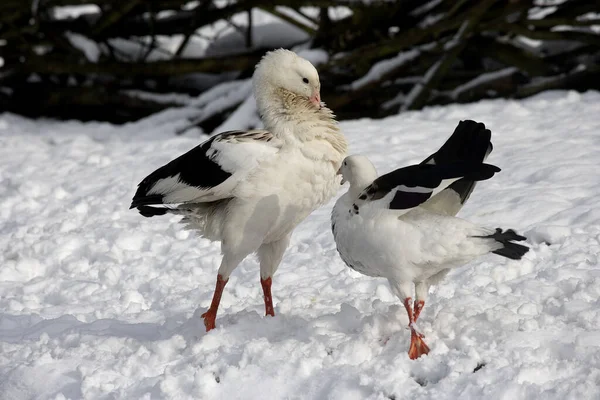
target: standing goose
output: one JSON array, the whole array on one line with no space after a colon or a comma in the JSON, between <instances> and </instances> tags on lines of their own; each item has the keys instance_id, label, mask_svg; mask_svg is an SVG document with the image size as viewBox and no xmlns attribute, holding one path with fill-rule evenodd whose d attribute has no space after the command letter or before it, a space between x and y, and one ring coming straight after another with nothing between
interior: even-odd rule
<instances>
[{"instance_id":1,"label":"standing goose","mask_svg":"<svg viewBox=\"0 0 600 400\"><path fill-rule=\"evenodd\" d=\"M332 228L338 251L344 262L351 268L365 275L387 278L393 292L402 300L407 312L411 331L410 359L415 359L430 352L416 326L416 322L423 308L430 286L444 278L451 268L459 267L487 253L493 253L512 259L520 259L530 248L513 242L527 239L511 230L483 228L454 216L468 197L477 181L490 179L500 168L482 162L491 150L490 133L483 125L463 120L449 140L441 149L420 164L399 169L379 177L373 165L366 157L357 155L346 157L340 169L344 180L350 183L349 191L338 199L332 212ZM415 303L413 311L413 288L415 292Z\"/></svg>"},{"instance_id":2,"label":"standing goose","mask_svg":"<svg viewBox=\"0 0 600 400\"><path fill-rule=\"evenodd\" d=\"M315 209L332 198L339 186L338 170L347 150L346 140L340 132L333 113L321 103L319 75L310 62L287 50L280 49L266 54L258 64L253 76L254 96L265 129L257 130L224 132L213 137L150 174L139 184L131 205L146 217L171 213L183 216L182 222L210 240L221 242L222 260L218 272L214 294L210 307L202 316L207 331L213 329L222 293L231 273L247 255L257 252L260 264L260 275L264 298L266 315L274 316L271 292L272 277L280 264L294 228Z\"/></svg>"}]
</instances>

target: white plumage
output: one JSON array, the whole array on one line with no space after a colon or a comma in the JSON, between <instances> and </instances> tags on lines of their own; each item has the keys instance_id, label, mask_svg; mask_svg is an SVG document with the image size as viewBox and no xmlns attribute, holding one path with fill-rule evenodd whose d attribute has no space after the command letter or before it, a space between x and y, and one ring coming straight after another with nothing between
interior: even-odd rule
<instances>
[{"instance_id":1,"label":"white plumage","mask_svg":"<svg viewBox=\"0 0 600 400\"><path fill-rule=\"evenodd\" d=\"M338 199L332 212L332 226L338 251L348 266L365 275L386 278L395 294L403 301L408 313L411 332L411 345L409 356L414 359L429 351L414 325L424 305L429 287L443 278L451 268L461 266L480 256L492 252L513 259L520 259L529 248L512 242L526 239L511 230L506 231L483 228L448 214L444 209L458 210L452 199L459 199L459 196L450 196L448 186L457 181L468 184L471 191L474 182L491 178L498 168L482 162L489 144L484 142L480 145L479 162L461 160L458 156L444 164L424 163L400 169L378 178L375 166L364 156L350 156L345 159L340 170L344 179L350 183L349 191ZM416 292L414 314L412 310L413 288Z\"/></svg>"},{"instance_id":2,"label":"white plumage","mask_svg":"<svg viewBox=\"0 0 600 400\"><path fill-rule=\"evenodd\" d=\"M295 226L318 207L335 195L340 179L337 172L348 148L331 111L322 105L319 92L320 88L318 73L311 63L290 51L280 49L266 54L257 66L253 78L255 97L265 130L236 131L219 134L154 172L141 182L132 203L145 216L161 215L168 212L184 215L183 222L206 238L221 242L223 257L218 273L217 285L211 306L203 316L207 330L213 329L221 293L231 273L247 255L256 252L259 256L261 281L263 286L266 314L274 315L270 290L272 276L278 267Z\"/></svg>"}]
</instances>

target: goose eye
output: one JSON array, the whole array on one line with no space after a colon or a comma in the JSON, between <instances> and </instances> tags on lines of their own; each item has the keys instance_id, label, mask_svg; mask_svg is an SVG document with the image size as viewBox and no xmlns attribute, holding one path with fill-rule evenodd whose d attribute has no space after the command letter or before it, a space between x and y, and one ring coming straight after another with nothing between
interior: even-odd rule
<instances>
[{"instance_id":1,"label":"goose eye","mask_svg":"<svg viewBox=\"0 0 600 400\"><path fill-rule=\"evenodd\" d=\"M305 84L308 84L309 82L308 78L304 78L302 79Z\"/></svg>"}]
</instances>

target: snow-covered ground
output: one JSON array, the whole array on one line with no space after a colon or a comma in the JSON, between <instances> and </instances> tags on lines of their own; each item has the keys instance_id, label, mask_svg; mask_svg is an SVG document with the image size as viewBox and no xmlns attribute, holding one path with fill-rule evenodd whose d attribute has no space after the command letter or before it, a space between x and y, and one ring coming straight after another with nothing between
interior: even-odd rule
<instances>
[{"instance_id":1,"label":"snow-covered ground","mask_svg":"<svg viewBox=\"0 0 600 400\"><path fill-rule=\"evenodd\" d=\"M500 100L427 109L381 120L360 120L341 123L354 152L369 155L381 172L419 161L439 147L462 118L484 121L493 133L494 151L488 160L504 169L491 180L479 184L461 215L482 225L512 227L527 235L532 249L519 263L491 255L455 271L433 291L420 321L432 353L415 361L408 360L409 333L405 311L384 280L365 277L346 268L336 253L329 222L331 203L314 213L297 229L273 285L276 318L265 318L256 259L246 259L231 277L221 304L216 329L206 334L198 316L210 302L220 256L219 247L181 230L174 217L146 219L128 208L137 183L152 170L199 143L200 137L172 135L182 124L174 110L122 127L96 123L33 121L6 114L0 116L0 399L393 399L600 399L600 110L600 93L551 92L523 101Z\"/></svg>"}]
</instances>

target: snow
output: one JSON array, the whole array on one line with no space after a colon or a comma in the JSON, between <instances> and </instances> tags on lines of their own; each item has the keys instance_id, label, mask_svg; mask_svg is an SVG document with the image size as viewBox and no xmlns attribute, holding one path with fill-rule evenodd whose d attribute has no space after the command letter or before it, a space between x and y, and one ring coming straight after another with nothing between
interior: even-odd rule
<instances>
[{"instance_id":1,"label":"snow","mask_svg":"<svg viewBox=\"0 0 600 400\"><path fill-rule=\"evenodd\" d=\"M440 4L443 0L431 0L420 6L416 8L412 11L410 13L411 16L418 16L428 12L429 11Z\"/></svg>"},{"instance_id":2,"label":"snow","mask_svg":"<svg viewBox=\"0 0 600 400\"><path fill-rule=\"evenodd\" d=\"M327 9L329 18L335 21L350 17L353 13L352 9L348 7L344 6L336 6L332 7L328 7Z\"/></svg>"},{"instance_id":3,"label":"snow","mask_svg":"<svg viewBox=\"0 0 600 400\"><path fill-rule=\"evenodd\" d=\"M543 6L545 7L534 7L528 10L528 19L533 20L540 20L554 13L557 9L557 7L547 6Z\"/></svg>"},{"instance_id":4,"label":"snow","mask_svg":"<svg viewBox=\"0 0 600 400\"><path fill-rule=\"evenodd\" d=\"M416 83L411 90L406 96L405 101L401 106L401 111L407 110L414 102L417 97L421 94L425 87L429 84L431 80L435 75L441 66L442 60L439 60L433 64L427 71L420 82Z\"/></svg>"},{"instance_id":5,"label":"snow","mask_svg":"<svg viewBox=\"0 0 600 400\"><path fill-rule=\"evenodd\" d=\"M63 19L76 18L83 15L90 14L97 14L102 10L95 4L83 4L85 5L67 6L59 6L53 7L53 14L54 18L59 19Z\"/></svg>"},{"instance_id":6,"label":"snow","mask_svg":"<svg viewBox=\"0 0 600 400\"><path fill-rule=\"evenodd\" d=\"M407 51L398 53L396 56L375 63L365 75L351 83L350 86L355 90L367 85L375 81L381 80L387 73L408 63L416 59L424 51L430 50L435 47L435 43L430 43Z\"/></svg>"},{"instance_id":7,"label":"snow","mask_svg":"<svg viewBox=\"0 0 600 400\"><path fill-rule=\"evenodd\" d=\"M260 25L253 26L252 33L252 48L278 48L283 47L287 48L306 41L310 38L308 34L299 28L288 23L270 22ZM242 32L235 30L227 34L220 37L210 44L206 50L205 55L212 57L248 51L246 40L246 31Z\"/></svg>"},{"instance_id":8,"label":"snow","mask_svg":"<svg viewBox=\"0 0 600 400\"><path fill-rule=\"evenodd\" d=\"M518 71L518 69L514 67L508 67L495 71L484 73L461 85L455 88L451 93L451 96L454 100L464 92L472 89L487 82L493 81L500 78L508 76Z\"/></svg>"},{"instance_id":9,"label":"snow","mask_svg":"<svg viewBox=\"0 0 600 400\"><path fill-rule=\"evenodd\" d=\"M589 12L581 15L576 18L576 20L580 21L584 21L595 20L600 19L600 13L593 12Z\"/></svg>"},{"instance_id":10,"label":"snow","mask_svg":"<svg viewBox=\"0 0 600 400\"><path fill-rule=\"evenodd\" d=\"M555 32L579 32L596 34L600 33L600 25L579 26L561 25L558 25L551 27L550 31Z\"/></svg>"},{"instance_id":11,"label":"snow","mask_svg":"<svg viewBox=\"0 0 600 400\"><path fill-rule=\"evenodd\" d=\"M525 46L525 48L535 49L540 47L541 46L545 43L541 40L532 39L525 36L518 35L514 38L514 42L516 42L516 44L521 44Z\"/></svg>"},{"instance_id":12,"label":"snow","mask_svg":"<svg viewBox=\"0 0 600 400\"><path fill-rule=\"evenodd\" d=\"M223 122L220 126L215 129L215 132L222 132L243 129L252 129L261 124L257 109L256 102L253 96L248 96L237 108L228 119ZM248 91L251 91L251 87L248 87ZM251 82L247 85L250 86Z\"/></svg>"},{"instance_id":13,"label":"snow","mask_svg":"<svg viewBox=\"0 0 600 400\"><path fill-rule=\"evenodd\" d=\"M240 126L234 126L237 124L243 124L248 128L259 123L258 115L252 115L251 112L256 110L255 101L252 95L252 82L250 78L238 81L226 82L215 86L199 96L191 105L195 110L194 117L187 126L178 130L177 133L184 133L191 125L196 125L217 113L241 103L230 118L226 120L223 124L228 125L232 125L230 129L215 130L215 133L222 132L228 130L244 129ZM242 114L245 118L241 118Z\"/></svg>"},{"instance_id":14,"label":"snow","mask_svg":"<svg viewBox=\"0 0 600 400\"><path fill-rule=\"evenodd\" d=\"M274 399L452 399L461 398L594 399L600 397L600 228L598 155L600 151L600 93L549 92L524 100L489 100L473 104L436 107L379 120L365 119L340 123L354 153L366 154L382 172L422 160L444 142L461 118L484 121L492 131L495 148L488 161L504 169L490 181L479 184L460 215L479 225L512 227L527 235L532 249L519 263L491 255L454 271L433 290L419 322L432 353L415 361L408 360L409 335L405 310L382 279L365 277L348 269L337 255L328 220L334 200L313 214L298 227L273 284L276 318L265 318L256 259L245 260L228 281L214 332L205 333L199 315L209 306L220 256L218 246L181 230L176 217L145 219L127 207L137 184L149 172L199 143L200 137L172 135L182 123L175 109L123 127L99 123L35 121L0 113L0 379L0 399L260 399L267 393Z\"/></svg>"},{"instance_id":15,"label":"snow","mask_svg":"<svg viewBox=\"0 0 600 400\"><path fill-rule=\"evenodd\" d=\"M116 51L117 59L125 61L136 61L141 59L145 59L151 61L167 60L173 58L173 50L181 40L180 34L179 37L157 36L156 48L152 48L152 38L148 36L141 37L137 37L133 40L120 38L114 38L108 39L110 46Z\"/></svg>"},{"instance_id":16,"label":"snow","mask_svg":"<svg viewBox=\"0 0 600 400\"><path fill-rule=\"evenodd\" d=\"M68 32L64 34L66 37L74 47L80 50L86 57L88 61L94 62L94 63L98 61L101 53L101 51L96 42L93 41L82 35L72 32Z\"/></svg>"},{"instance_id":17,"label":"snow","mask_svg":"<svg viewBox=\"0 0 600 400\"><path fill-rule=\"evenodd\" d=\"M193 96L181 93L159 93L147 92L140 90L133 89L124 91L129 95L137 97L142 99L146 99L164 103L172 103L185 105L189 105L195 102L198 96Z\"/></svg>"},{"instance_id":18,"label":"snow","mask_svg":"<svg viewBox=\"0 0 600 400\"><path fill-rule=\"evenodd\" d=\"M314 66L318 67L321 64L326 64L329 60L329 55L325 50L321 49L303 49L295 52L303 58L311 62Z\"/></svg>"},{"instance_id":19,"label":"snow","mask_svg":"<svg viewBox=\"0 0 600 400\"><path fill-rule=\"evenodd\" d=\"M205 26L197 30L195 35L190 38L179 56L185 58L195 58L219 56L248 51L246 43L247 12L234 14L230 22L218 21L214 24ZM134 61L144 57L149 61L154 61L172 59L184 39L184 35L158 35L154 38L147 36L137 37L133 39L111 38L107 41L115 51L118 59L125 61ZM255 8L252 12L253 18L252 41L253 49L266 48L290 47L309 40L309 35L299 28L281 20L269 13ZM82 51L90 62L97 62L101 54L108 51L90 39L78 34L70 32L65 35L73 46ZM70 7L54 7L53 12L56 19L74 18L82 15L99 13L100 9L95 4ZM166 10L157 14L157 18L166 18L172 16L174 11ZM184 8L190 9L194 7L194 2L190 2ZM195 74L189 74L189 78L193 79Z\"/></svg>"},{"instance_id":20,"label":"snow","mask_svg":"<svg viewBox=\"0 0 600 400\"><path fill-rule=\"evenodd\" d=\"M319 28L316 23L316 18L312 19L308 18L308 14L302 14L291 8L283 6L276 6L275 9L278 12L303 24L308 27L315 30ZM278 16L277 19L283 21Z\"/></svg>"},{"instance_id":21,"label":"snow","mask_svg":"<svg viewBox=\"0 0 600 400\"><path fill-rule=\"evenodd\" d=\"M386 59L375 63L365 75L351 83L352 89L356 90L374 81L378 81L387 73L417 58L421 53L421 51L417 49L413 49L407 51L398 53L397 55L389 59Z\"/></svg>"}]
</instances>

